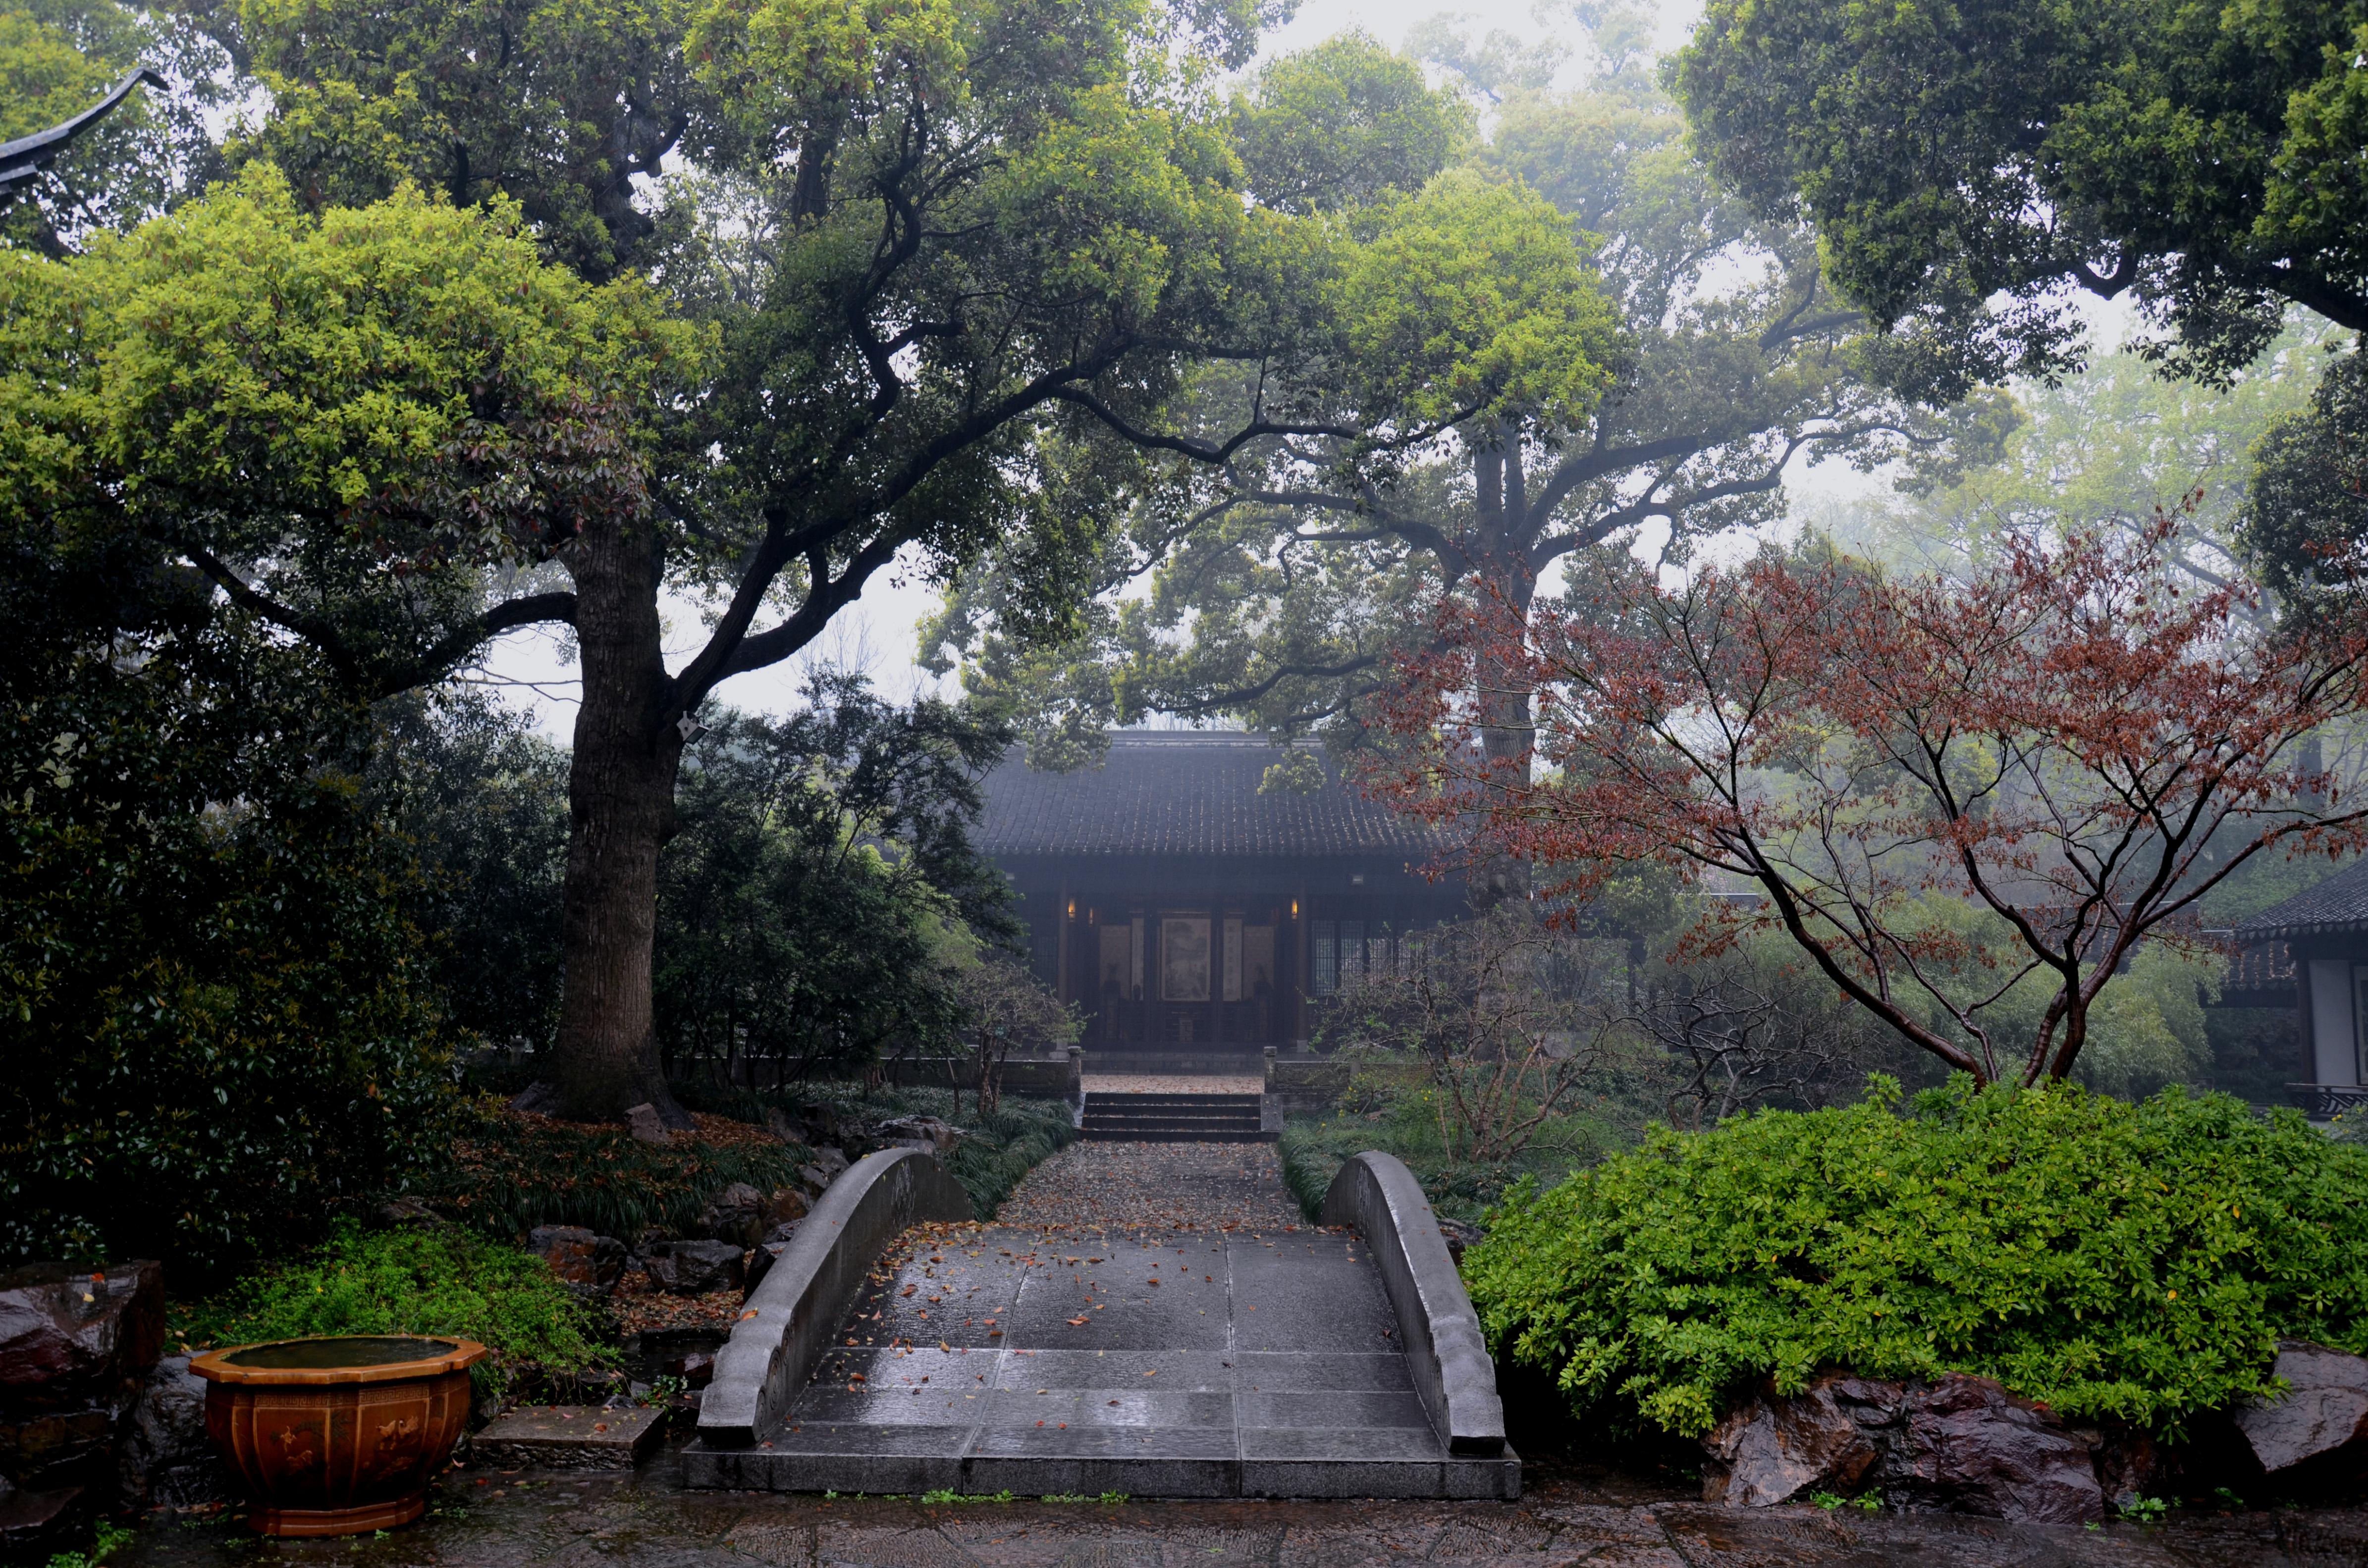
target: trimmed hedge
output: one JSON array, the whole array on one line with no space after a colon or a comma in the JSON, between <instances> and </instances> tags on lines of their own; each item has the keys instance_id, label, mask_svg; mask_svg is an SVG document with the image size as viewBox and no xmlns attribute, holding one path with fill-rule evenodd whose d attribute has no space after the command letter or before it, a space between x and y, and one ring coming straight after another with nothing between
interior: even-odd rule
<instances>
[{"instance_id":1,"label":"trimmed hedge","mask_svg":"<svg viewBox=\"0 0 2368 1568\"><path fill-rule=\"evenodd\" d=\"M2188 1416L2271 1391L2274 1341L2287 1335L2368 1353L2368 1150L2328 1141L2293 1111L2257 1119L2237 1099L2173 1089L2135 1105L2068 1086L1975 1092L1964 1081L1922 1094L1901 1114L1896 1084L1878 1078L1862 1104L1808 1113L1762 1111L1690 1136L1656 1129L1643 1146L1543 1192L1528 1182L1511 1191L1463 1272L1497 1353L1554 1377L1577 1410L1694 1437L1708 1431L1736 1392L1766 1375L1790 1392L1827 1368L1886 1378L1976 1372L2076 1419L2111 1417L2175 1437Z\"/></svg>"}]
</instances>

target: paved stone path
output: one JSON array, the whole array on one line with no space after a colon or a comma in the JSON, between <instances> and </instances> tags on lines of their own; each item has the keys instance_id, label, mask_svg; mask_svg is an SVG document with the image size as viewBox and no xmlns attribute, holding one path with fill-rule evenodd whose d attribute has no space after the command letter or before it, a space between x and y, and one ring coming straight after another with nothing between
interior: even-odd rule
<instances>
[{"instance_id":1,"label":"paved stone path","mask_svg":"<svg viewBox=\"0 0 2368 1568\"><path fill-rule=\"evenodd\" d=\"M1053 1224L1270 1233L1308 1223L1282 1183L1279 1158L1272 1145L1261 1143L1143 1143L1078 1142L1063 1149L1030 1171L998 1211L997 1221L1008 1224Z\"/></svg>"},{"instance_id":2,"label":"paved stone path","mask_svg":"<svg viewBox=\"0 0 2368 1568\"><path fill-rule=\"evenodd\" d=\"M671 1457L657 1460L637 1478L454 1471L437 1487L429 1518L383 1537L259 1544L237 1525L152 1524L109 1561L110 1568L250 1568L259 1562L344 1568L2336 1568L2368 1562L2368 1511L2298 1510L2081 1528L2009 1526L1976 1519L1786 1508L1748 1513L1689 1503L1643 1483L1588 1472L1539 1473L1520 1503L1230 1502L1226 1503L969 1502L956 1504L694 1493L676 1490Z\"/></svg>"},{"instance_id":3,"label":"paved stone path","mask_svg":"<svg viewBox=\"0 0 2368 1568\"><path fill-rule=\"evenodd\" d=\"M1265 1079L1262 1073L1229 1074L1162 1074L1126 1073L1085 1073L1080 1082L1084 1092L1090 1094L1210 1094L1231 1095L1265 1093Z\"/></svg>"}]
</instances>

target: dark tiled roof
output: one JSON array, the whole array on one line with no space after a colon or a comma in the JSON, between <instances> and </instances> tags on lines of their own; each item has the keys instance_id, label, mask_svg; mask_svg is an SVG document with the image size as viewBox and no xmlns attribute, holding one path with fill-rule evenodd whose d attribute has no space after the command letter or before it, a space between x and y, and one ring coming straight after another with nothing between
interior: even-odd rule
<instances>
[{"instance_id":1,"label":"dark tiled roof","mask_svg":"<svg viewBox=\"0 0 2368 1568\"><path fill-rule=\"evenodd\" d=\"M2362 858L2298 894L2241 922L2235 930L2238 941L2247 942L2329 933L2368 930L2368 858Z\"/></svg>"},{"instance_id":2,"label":"dark tiled roof","mask_svg":"<svg viewBox=\"0 0 2368 1568\"><path fill-rule=\"evenodd\" d=\"M988 855L1125 854L1277 857L1395 855L1426 858L1440 846L1425 824L1400 816L1342 781L1328 758L1323 762L1327 787L1313 793L1258 792L1266 771L1285 755L1262 738L1228 733L1165 732L1113 734L1103 767L1064 774L1030 770L1017 753L985 780L986 802L975 840Z\"/></svg>"}]
</instances>

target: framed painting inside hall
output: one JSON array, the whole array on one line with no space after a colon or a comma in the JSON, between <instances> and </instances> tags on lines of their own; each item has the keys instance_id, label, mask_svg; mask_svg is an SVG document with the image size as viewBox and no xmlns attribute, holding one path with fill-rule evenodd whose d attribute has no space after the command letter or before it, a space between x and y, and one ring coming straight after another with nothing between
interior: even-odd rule
<instances>
[{"instance_id":1,"label":"framed painting inside hall","mask_svg":"<svg viewBox=\"0 0 2368 1568\"><path fill-rule=\"evenodd\" d=\"M1170 917L1161 920L1161 998L1170 1002L1208 1002L1211 994L1211 921L1205 916Z\"/></svg>"}]
</instances>

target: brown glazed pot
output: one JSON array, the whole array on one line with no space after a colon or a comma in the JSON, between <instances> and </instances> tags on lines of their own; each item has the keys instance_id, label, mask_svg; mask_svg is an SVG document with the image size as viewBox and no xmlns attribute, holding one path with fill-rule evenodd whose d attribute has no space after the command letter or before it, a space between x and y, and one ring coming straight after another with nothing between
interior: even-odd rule
<instances>
[{"instance_id":1,"label":"brown glazed pot","mask_svg":"<svg viewBox=\"0 0 2368 1568\"><path fill-rule=\"evenodd\" d=\"M290 1537L335 1536L377 1530L410 1522L425 1512L427 1486L449 1459L471 1407L470 1367L488 1353L477 1341L431 1336L347 1336L289 1340L211 1351L191 1358L190 1369L209 1382L206 1415L209 1436L255 1500L248 1522L264 1535Z\"/></svg>"}]
</instances>

